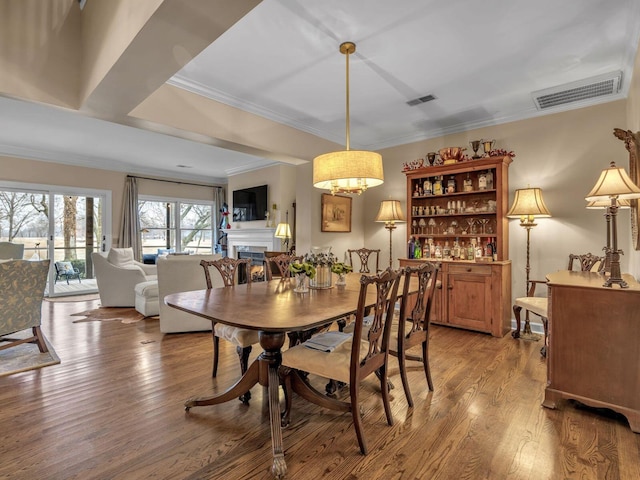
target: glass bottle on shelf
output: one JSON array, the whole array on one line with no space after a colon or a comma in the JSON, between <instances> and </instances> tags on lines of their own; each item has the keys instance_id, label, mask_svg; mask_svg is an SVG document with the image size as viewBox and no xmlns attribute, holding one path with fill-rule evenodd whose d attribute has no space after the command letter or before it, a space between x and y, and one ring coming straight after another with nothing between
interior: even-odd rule
<instances>
[{"instance_id":1,"label":"glass bottle on shelf","mask_svg":"<svg viewBox=\"0 0 640 480\"><path fill-rule=\"evenodd\" d=\"M494 189L494 177L493 173L491 169L488 169L486 175L487 189Z\"/></svg>"},{"instance_id":2,"label":"glass bottle on shelf","mask_svg":"<svg viewBox=\"0 0 640 480\"><path fill-rule=\"evenodd\" d=\"M454 260L458 260L460 257L460 249L459 240L457 236L454 242L452 253L452 257Z\"/></svg>"},{"instance_id":3,"label":"glass bottle on shelf","mask_svg":"<svg viewBox=\"0 0 640 480\"><path fill-rule=\"evenodd\" d=\"M437 259L442 259L442 247L441 247L439 242L437 243L436 243L434 251L434 257Z\"/></svg>"},{"instance_id":4,"label":"glass bottle on shelf","mask_svg":"<svg viewBox=\"0 0 640 480\"><path fill-rule=\"evenodd\" d=\"M431 258L435 258L435 247L434 243L433 238L429 238L428 240L430 256Z\"/></svg>"},{"instance_id":5,"label":"glass bottle on shelf","mask_svg":"<svg viewBox=\"0 0 640 480\"><path fill-rule=\"evenodd\" d=\"M478 258L483 256L483 250L480 237L479 236L476 243L475 252L475 258Z\"/></svg>"},{"instance_id":6,"label":"glass bottle on shelf","mask_svg":"<svg viewBox=\"0 0 640 480\"><path fill-rule=\"evenodd\" d=\"M442 253L444 259L449 260L451 255L451 251L448 240L447 242L446 240L445 242Z\"/></svg>"},{"instance_id":7,"label":"glass bottle on shelf","mask_svg":"<svg viewBox=\"0 0 640 480\"><path fill-rule=\"evenodd\" d=\"M426 240L423 244L423 247L422 258L429 259L430 257L430 250L428 244Z\"/></svg>"},{"instance_id":8,"label":"glass bottle on shelf","mask_svg":"<svg viewBox=\"0 0 640 480\"><path fill-rule=\"evenodd\" d=\"M422 247L419 238L416 240L414 251L414 258L416 259L420 259L422 256Z\"/></svg>"},{"instance_id":9,"label":"glass bottle on shelf","mask_svg":"<svg viewBox=\"0 0 640 480\"><path fill-rule=\"evenodd\" d=\"M408 253L408 258L412 258L414 257L415 241L413 236L410 236L408 244L408 248L407 255Z\"/></svg>"},{"instance_id":10,"label":"glass bottle on shelf","mask_svg":"<svg viewBox=\"0 0 640 480\"><path fill-rule=\"evenodd\" d=\"M467 172L467 177L464 179L463 184L463 191L465 192L469 192L473 191L473 183L471 178L469 172Z\"/></svg>"},{"instance_id":11,"label":"glass bottle on shelf","mask_svg":"<svg viewBox=\"0 0 640 480\"><path fill-rule=\"evenodd\" d=\"M467 260L474 260L475 256L475 242L476 244L475 238L472 238L469 245L467 249Z\"/></svg>"},{"instance_id":12,"label":"glass bottle on shelf","mask_svg":"<svg viewBox=\"0 0 640 480\"><path fill-rule=\"evenodd\" d=\"M452 174L447 182L447 193L455 193L456 191L456 181L454 176Z\"/></svg>"},{"instance_id":13,"label":"glass bottle on shelf","mask_svg":"<svg viewBox=\"0 0 640 480\"><path fill-rule=\"evenodd\" d=\"M438 176L434 182L433 185L433 194L436 195L442 195L443 193L442 177Z\"/></svg>"},{"instance_id":14,"label":"glass bottle on shelf","mask_svg":"<svg viewBox=\"0 0 640 480\"><path fill-rule=\"evenodd\" d=\"M481 190L486 190L487 188L487 181L486 172L480 172L478 175L478 189Z\"/></svg>"},{"instance_id":15,"label":"glass bottle on shelf","mask_svg":"<svg viewBox=\"0 0 640 480\"><path fill-rule=\"evenodd\" d=\"M416 183L414 192L413 194L415 197L419 196L419 183Z\"/></svg>"},{"instance_id":16,"label":"glass bottle on shelf","mask_svg":"<svg viewBox=\"0 0 640 480\"><path fill-rule=\"evenodd\" d=\"M426 178L424 182L423 187L424 195L432 195L433 193L432 183L430 178Z\"/></svg>"},{"instance_id":17,"label":"glass bottle on shelf","mask_svg":"<svg viewBox=\"0 0 640 480\"><path fill-rule=\"evenodd\" d=\"M461 241L460 246L458 258L460 260L466 260L467 256L467 250L464 241Z\"/></svg>"}]
</instances>

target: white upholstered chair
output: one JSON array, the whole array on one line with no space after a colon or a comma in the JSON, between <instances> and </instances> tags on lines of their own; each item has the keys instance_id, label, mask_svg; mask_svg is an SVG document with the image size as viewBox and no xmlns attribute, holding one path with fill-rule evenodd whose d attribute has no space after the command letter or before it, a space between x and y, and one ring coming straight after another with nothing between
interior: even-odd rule
<instances>
[{"instance_id":1,"label":"white upholstered chair","mask_svg":"<svg viewBox=\"0 0 640 480\"><path fill-rule=\"evenodd\" d=\"M204 331L210 331L212 327L212 322L201 317L165 305L164 299L168 294L198 290L202 290L207 288L206 280L200 264L202 260L210 261L222 258L220 254L211 254L209 255L175 255L159 256L157 260L159 309L160 316L159 321L161 333L182 333ZM213 278L212 282L216 288L225 286L220 278Z\"/></svg>"},{"instance_id":2,"label":"white upholstered chair","mask_svg":"<svg viewBox=\"0 0 640 480\"><path fill-rule=\"evenodd\" d=\"M138 283L156 280L157 265L147 265L134 260L132 248L113 248L105 255L94 251L91 256L102 307L135 307L135 287Z\"/></svg>"}]
</instances>

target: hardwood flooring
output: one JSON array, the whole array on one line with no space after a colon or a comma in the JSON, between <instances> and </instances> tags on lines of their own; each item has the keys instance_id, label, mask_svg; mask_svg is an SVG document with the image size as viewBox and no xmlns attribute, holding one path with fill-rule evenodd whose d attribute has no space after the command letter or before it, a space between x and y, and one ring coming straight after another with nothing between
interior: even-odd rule
<instances>
[{"instance_id":1,"label":"hardwood flooring","mask_svg":"<svg viewBox=\"0 0 640 480\"><path fill-rule=\"evenodd\" d=\"M235 349L223 341L218 378L210 378L212 348L210 333L161 335L156 319L136 323L102 322L73 323L70 314L97 307L97 301L81 302L44 302L43 330L61 358L62 364L0 378L0 478L21 480L164 479L180 480L231 479L270 479L271 449L268 410L262 387L254 387L250 407L234 402L184 411L183 402L190 396L208 394L225 388L240 375ZM640 435L632 433L624 417L563 402L557 411L540 407L546 379L545 360L539 356L540 344L440 327L432 327L431 362L435 391L429 394L424 376L417 363L409 373L416 407L408 410L394 358L390 360L392 379L396 386L391 395L395 426L387 426L375 379L365 384L363 397L365 433L371 453L361 456L350 417L321 409L295 397L291 426L283 434L290 480L334 479L640 479Z\"/></svg>"}]
</instances>

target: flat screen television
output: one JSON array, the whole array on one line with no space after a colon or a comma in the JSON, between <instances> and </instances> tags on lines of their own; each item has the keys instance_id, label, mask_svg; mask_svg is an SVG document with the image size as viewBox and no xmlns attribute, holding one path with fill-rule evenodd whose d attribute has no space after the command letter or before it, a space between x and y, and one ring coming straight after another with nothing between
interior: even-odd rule
<instances>
[{"instance_id":1,"label":"flat screen television","mask_svg":"<svg viewBox=\"0 0 640 480\"><path fill-rule=\"evenodd\" d=\"M233 213L232 217L234 222L261 220L265 220L268 209L267 190L267 185L252 187L233 191Z\"/></svg>"}]
</instances>

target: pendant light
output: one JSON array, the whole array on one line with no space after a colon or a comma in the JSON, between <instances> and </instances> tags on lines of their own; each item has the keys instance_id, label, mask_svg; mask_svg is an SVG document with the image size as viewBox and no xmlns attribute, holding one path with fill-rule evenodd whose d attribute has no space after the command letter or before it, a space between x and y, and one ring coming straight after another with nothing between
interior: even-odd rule
<instances>
[{"instance_id":1,"label":"pendant light","mask_svg":"<svg viewBox=\"0 0 640 480\"><path fill-rule=\"evenodd\" d=\"M313 187L330 190L331 194L342 193L355 193L360 194L370 187L381 185L384 181L381 155L375 152L350 149L350 129L349 92L349 55L355 53L356 45L350 41L340 44L340 52L346 56L346 150L331 152L316 157L313 162Z\"/></svg>"}]
</instances>

